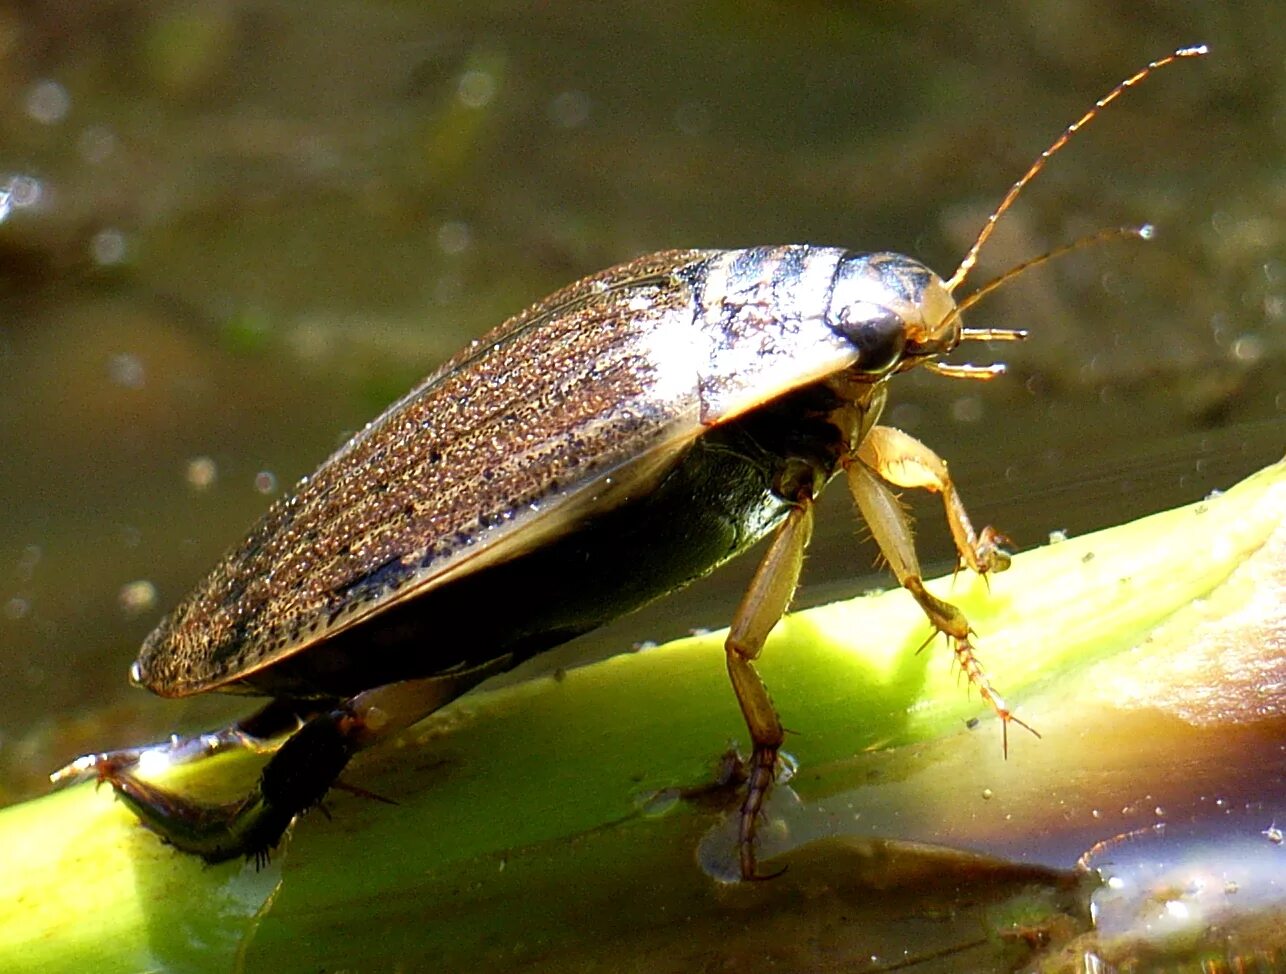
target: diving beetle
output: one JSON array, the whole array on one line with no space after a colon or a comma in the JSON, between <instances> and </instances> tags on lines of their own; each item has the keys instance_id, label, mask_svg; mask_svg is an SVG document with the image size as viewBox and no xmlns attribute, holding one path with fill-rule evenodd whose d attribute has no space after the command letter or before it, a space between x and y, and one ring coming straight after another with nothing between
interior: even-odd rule
<instances>
[{"instance_id":1,"label":"diving beetle","mask_svg":"<svg viewBox=\"0 0 1286 974\"><path fill-rule=\"evenodd\" d=\"M975 573L999 572L1009 564L1002 537L989 527L975 533L943 460L911 436L878 423L891 377L919 366L948 377L990 379L1004 369L939 362L963 342L1020 339L1024 332L964 327L962 312L1013 275L1093 239L1145 233L1133 228L1106 231L1021 264L962 300L954 298L998 220L1047 160L1104 107L1153 70L1207 50L1193 46L1159 59L1116 86L1046 149L1002 199L950 279L906 256L803 245L661 252L594 274L528 308L461 352L352 438L270 510L148 637L129 674L133 683L172 698L213 690L265 694L274 700L251 717L220 731L147 747L84 756L54 775L55 781L91 775L108 782L145 825L176 847L211 861L266 856L299 814L319 803L355 753L413 724L484 680L700 577L770 534L772 539L734 616L725 646L728 673L753 744L739 816L739 864L743 878L756 877L755 826L775 773L784 730L753 663L793 597L812 527L814 497L840 473L895 576L953 647L955 660L1005 726L1017 719L980 668L965 615L924 588L909 526L892 488L921 488L940 493L959 557ZM233 806L208 807L160 789L135 774L140 760L156 753L177 761L286 734L249 797Z\"/></svg>"}]
</instances>

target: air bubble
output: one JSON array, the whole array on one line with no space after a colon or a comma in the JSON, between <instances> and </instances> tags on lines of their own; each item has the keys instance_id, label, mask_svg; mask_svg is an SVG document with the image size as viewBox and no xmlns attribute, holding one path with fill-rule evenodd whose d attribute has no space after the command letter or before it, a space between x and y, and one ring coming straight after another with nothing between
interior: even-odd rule
<instances>
[{"instance_id":1,"label":"air bubble","mask_svg":"<svg viewBox=\"0 0 1286 974\"><path fill-rule=\"evenodd\" d=\"M775 781L779 786L787 784L798 772L799 764L797 759L791 754L785 751L779 751L777 758L776 776Z\"/></svg>"},{"instance_id":2,"label":"air bubble","mask_svg":"<svg viewBox=\"0 0 1286 974\"><path fill-rule=\"evenodd\" d=\"M472 235L469 225L460 221L446 221L439 227L437 235L437 244L443 253L454 256L462 253L470 247L472 240Z\"/></svg>"},{"instance_id":3,"label":"air bubble","mask_svg":"<svg viewBox=\"0 0 1286 974\"><path fill-rule=\"evenodd\" d=\"M203 491L211 487L217 479L217 466L214 460L207 456L200 456L190 459L187 463L184 477L191 488L198 491Z\"/></svg>"},{"instance_id":4,"label":"air bubble","mask_svg":"<svg viewBox=\"0 0 1286 974\"><path fill-rule=\"evenodd\" d=\"M31 544L25 546L18 562L18 575L24 581L30 581L34 576L36 568L43 556L43 550L39 545Z\"/></svg>"},{"instance_id":5,"label":"air bubble","mask_svg":"<svg viewBox=\"0 0 1286 974\"><path fill-rule=\"evenodd\" d=\"M0 187L0 223L6 218L12 210L33 206L39 201L42 195L42 187L40 182L32 177L24 175L15 175L10 177L7 183Z\"/></svg>"},{"instance_id":6,"label":"air bubble","mask_svg":"<svg viewBox=\"0 0 1286 974\"><path fill-rule=\"evenodd\" d=\"M467 71L461 75L457 87L457 96L464 105L470 108L481 108L487 105L495 96L498 86L494 76L484 71L475 69Z\"/></svg>"},{"instance_id":7,"label":"air bubble","mask_svg":"<svg viewBox=\"0 0 1286 974\"><path fill-rule=\"evenodd\" d=\"M133 618L154 608L157 602L157 591L153 583L148 580L136 580L121 587L118 594L118 603L124 615L128 618Z\"/></svg>"},{"instance_id":8,"label":"air bubble","mask_svg":"<svg viewBox=\"0 0 1286 974\"><path fill-rule=\"evenodd\" d=\"M110 266L118 264L124 260L126 253L126 242L124 234L118 230L109 228L102 230L95 234L91 241L90 250L93 261L102 266Z\"/></svg>"},{"instance_id":9,"label":"air bubble","mask_svg":"<svg viewBox=\"0 0 1286 974\"><path fill-rule=\"evenodd\" d=\"M573 90L561 92L552 100L548 110L551 119L556 126L566 129L576 128L585 124L589 117L591 103L589 98L585 93Z\"/></svg>"},{"instance_id":10,"label":"air bubble","mask_svg":"<svg viewBox=\"0 0 1286 974\"><path fill-rule=\"evenodd\" d=\"M962 396L951 404L950 411L952 419L957 423L968 424L975 423L983 418L983 404L980 398L972 396Z\"/></svg>"},{"instance_id":11,"label":"air bubble","mask_svg":"<svg viewBox=\"0 0 1286 974\"><path fill-rule=\"evenodd\" d=\"M108 370L111 381L115 384L125 388L134 389L139 389L144 386L146 378L144 366L138 357L129 353L122 353L112 357L108 364Z\"/></svg>"},{"instance_id":12,"label":"air bubble","mask_svg":"<svg viewBox=\"0 0 1286 974\"><path fill-rule=\"evenodd\" d=\"M1257 363L1263 357L1265 350L1264 343L1260 337L1254 334L1245 334L1233 340L1231 350L1233 358L1247 364Z\"/></svg>"},{"instance_id":13,"label":"air bubble","mask_svg":"<svg viewBox=\"0 0 1286 974\"><path fill-rule=\"evenodd\" d=\"M100 164L107 160L115 150L117 145L116 135L109 129L102 126L91 126L83 131L78 140L78 149L83 160L91 164Z\"/></svg>"},{"instance_id":14,"label":"air bubble","mask_svg":"<svg viewBox=\"0 0 1286 974\"><path fill-rule=\"evenodd\" d=\"M24 101L24 109L29 117L42 124L49 125L56 124L64 119L70 107L70 98L65 88L57 82L50 80L43 80L38 82L27 91Z\"/></svg>"},{"instance_id":15,"label":"air bubble","mask_svg":"<svg viewBox=\"0 0 1286 974\"><path fill-rule=\"evenodd\" d=\"M680 801L680 793L678 789L671 788L659 791L643 797L638 804L640 814L646 818L656 818L666 815L677 807Z\"/></svg>"}]
</instances>

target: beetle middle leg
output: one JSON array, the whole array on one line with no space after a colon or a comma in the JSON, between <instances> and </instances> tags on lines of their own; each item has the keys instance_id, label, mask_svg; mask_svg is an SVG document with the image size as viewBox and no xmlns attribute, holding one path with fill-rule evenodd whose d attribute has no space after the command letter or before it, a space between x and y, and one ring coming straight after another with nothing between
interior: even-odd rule
<instances>
[{"instance_id":1,"label":"beetle middle leg","mask_svg":"<svg viewBox=\"0 0 1286 974\"><path fill-rule=\"evenodd\" d=\"M725 645L729 675L752 740L753 750L748 773L747 791L739 818L739 857L742 879L757 879L754 843L758 817L775 776L777 757L784 738L783 728L766 688L752 663L762 650L768 634L785 613L794 594L813 527L813 500L811 491L800 491L793 506L771 543L737 609Z\"/></svg>"},{"instance_id":2,"label":"beetle middle leg","mask_svg":"<svg viewBox=\"0 0 1286 974\"><path fill-rule=\"evenodd\" d=\"M899 583L915 598L935 629L949 637L958 665L1003 723L1006 754L1008 724L1012 721L1035 733L1033 729L1014 716L1002 696L993 687L972 647L972 630L965 615L957 607L932 595L925 587L907 515L888 485L922 488L941 493L957 551L966 565L981 574L1009 567L1009 556L998 546L1003 537L989 527L976 534L947 471L946 463L918 440L892 427L872 427L855 453L843 462L851 495Z\"/></svg>"}]
</instances>

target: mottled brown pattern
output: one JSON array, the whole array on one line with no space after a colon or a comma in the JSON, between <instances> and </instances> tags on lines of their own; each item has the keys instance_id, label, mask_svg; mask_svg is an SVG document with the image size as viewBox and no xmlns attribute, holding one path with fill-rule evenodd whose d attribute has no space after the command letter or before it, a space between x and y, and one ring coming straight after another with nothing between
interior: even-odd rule
<instances>
[{"instance_id":1,"label":"mottled brown pattern","mask_svg":"<svg viewBox=\"0 0 1286 974\"><path fill-rule=\"evenodd\" d=\"M654 376L640 341L665 318L691 322L691 291L673 272L709 254L698 250L656 253L586 278L519 314L453 359L358 434L286 498L282 498L155 631L142 648L137 673L142 683L164 695L183 695L211 688L291 653L362 616L406 587L424 585L471 547L511 532L549 498L564 499L673 432L677 413L686 410L695 428L696 364L686 401L661 401L647 393Z\"/></svg>"},{"instance_id":2,"label":"mottled brown pattern","mask_svg":"<svg viewBox=\"0 0 1286 974\"><path fill-rule=\"evenodd\" d=\"M826 324L836 270L845 252L839 249L797 245L753 248L723 252L706 263L698 298L704 342L700 418L707 423L725 423L785 392L840 371L854 362L854 348Z\"/></svg>"}]
</instances>

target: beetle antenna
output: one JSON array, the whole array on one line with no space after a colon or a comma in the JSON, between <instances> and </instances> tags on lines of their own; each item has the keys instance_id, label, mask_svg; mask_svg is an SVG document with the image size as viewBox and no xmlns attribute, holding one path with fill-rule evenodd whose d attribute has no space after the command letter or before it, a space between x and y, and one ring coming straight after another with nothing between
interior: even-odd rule
<instances>
[{"instance_id":1,"label":"beetle antenna","mask_svg":"<svg viewBox=\"0 0 1286 974\"><path fill-rule=\"evenodd\" d=\"M950 317L958 317L983 298L1022 273L1073 251L1117 239L1130 238L1149 240L1155 235L1155 228L1149 224L1105 228L1018 264L970 294L958 304ZM1015 332L999 329L977 329L965 327L961 329L961 341L974 340L1014 340L1026 337L1026 332Z\"/></svg>"},{"instance_id":2,"label":"beetle antenna","mask_svg":"<svg viewBox=\"0 0 1286 974\"><path fill-rule=\"evenodd\" d=\"M964 281L976 263L979 252L991 235L998 220L1008 209L1023 189L1044 167L1048 160L1064 146L1076 132L1090 121L1103 109L1154 71L1182 58L1197 57L1207 54L1209 49L1205 44L1180 49L1169 55L1154 61L1121 82L1099 100L1082 116L1068 127L1032 164L1008 191L997 208L991 213L975 241L954 273L946 283L947 292L953 292Z\"/></svg>"},{"instance_id":3,"label":"beetle antenna","mask_svg":"<svg viewBox=\"0 0 1286 974\"><path fill-rule=\"evenodd\" d=\"M1114 239L1130 237L1147 240L1154 236L1154 229L1149 223L1137 226L1115 227L1105 228L1016 265L970 294L953 310L946 320L958 319L968 309L1012 279L1026 271L1075 250ZM944 377L980 380L990 380L1004 374L1005 368L1003 364L980 366L965 364L959 365L924 361L923 367ZM960 328L959 341L1019 341L1028 337L1028 331L1019 329L973 328L965 326Z\"/></svg>"}]
</instances>

